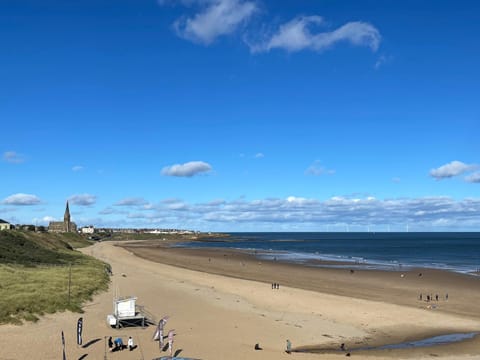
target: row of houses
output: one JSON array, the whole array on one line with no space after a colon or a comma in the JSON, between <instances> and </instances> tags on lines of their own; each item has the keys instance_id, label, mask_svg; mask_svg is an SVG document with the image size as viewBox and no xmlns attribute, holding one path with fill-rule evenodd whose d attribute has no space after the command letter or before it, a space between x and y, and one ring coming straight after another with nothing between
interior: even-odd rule
<instances>
[{"instance_id":1,"label":"row of houses","mask_svg":"<svg viewBox=\"0 0 480 360\"><path fill-rule=\"evenodd\" d=\"M20 230L29 231L42 232L53 231L49 228L51 227L41 226L31 225L17 224L15 225L8 222L2 219L0 219L0 231L5 230ZM77 232L84 234L92 234L96 231L95 230L94 226L90 225L90 226L83 227L77 230ZM60 231L55 231L58 232Z\"/></svg>"}]
</instances>

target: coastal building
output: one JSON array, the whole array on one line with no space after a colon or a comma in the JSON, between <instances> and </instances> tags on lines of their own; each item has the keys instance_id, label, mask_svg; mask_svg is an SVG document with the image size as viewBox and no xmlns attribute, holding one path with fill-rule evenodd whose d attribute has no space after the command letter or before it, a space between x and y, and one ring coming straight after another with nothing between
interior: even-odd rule
<instances>
[{"instance_id":1,"label":"coastal building","mask_svg":"<svg viewBox=\"0 0 480 360\"><path fill-rule=\"evenodd\" d=\"M6 221L5 221L1 219L0 220L0 231L3 230L7 230L11 229L11 224Z\"/></svg>"},{"instance_id":2,"label":"coastal building","mask_svg":"<svg viewBox=\"0 0 480 360\"><path fill-rule=\"evenodd\" d=\"M50 232L76 232L77 230L77 225L73 222L71 222L71 220L68 200L66 204L66 209L64 215L64 221L52 222L49 223L48 230Z\"/></svg>"},{"instance_id":3,"label":"coastal building","mask_svg":"<svg viewBox=\"0 0 480 360\"><path fill-rule=\"evenodd\" d=\"M93 234L95 231L94 226L92 225L88 226L86 226L81 228L81 232L84 234Z\"/></svg>"}]
</instances>

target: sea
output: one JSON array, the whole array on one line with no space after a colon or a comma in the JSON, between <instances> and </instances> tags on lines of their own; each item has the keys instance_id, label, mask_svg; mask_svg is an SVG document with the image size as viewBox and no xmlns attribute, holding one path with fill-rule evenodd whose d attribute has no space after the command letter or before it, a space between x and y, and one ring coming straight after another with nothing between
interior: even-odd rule
<instances>
[{"instance_id":1,"label":"sea","mask_svg":"<svg viewBox=\"0 0 480 360\"><path fill-rule=\"evenodd\" d=\"M248 250L255 254L259 259L283 261L314 266L359 269L371 269L394 270L414 268L431 268L448 270L461 273L480 274L480 232L350 232L255 232L241 233L229 233L224 237L214 237L200 241L180 243L176 246L194 248L224 248Z\"/></svg>"}]
</instances>

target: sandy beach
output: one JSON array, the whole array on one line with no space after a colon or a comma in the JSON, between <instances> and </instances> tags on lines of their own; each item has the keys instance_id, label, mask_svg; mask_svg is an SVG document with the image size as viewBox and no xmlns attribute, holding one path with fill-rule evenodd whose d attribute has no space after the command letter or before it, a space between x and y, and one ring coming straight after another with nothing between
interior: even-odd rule
<instances>
[{"instance_id":1,"label":"sandy beach","mask_svg":"<svg viewBox=\"0 0 480 360\"><path fill-rule=\"evenodd\" d=\"M421 339L439 335L480 331L480 281L478 277L424 269L401 272L371 271L350 271L346 269L320 269L268 261L259 261L247 253L219 250L168 249L151 243L133 242L123 249L112 242L100 242L81 251L112 264L113 274L109 291L98 295L85 306L83 314L63 313L44 316L40 321L19 326L0 326L0 359L61 359L61 330L65 333L67 359L153 359L166 355L152 339L155 327L112 329L106 325L106 316L112 312L112 300L115 294L138 296L138 304L142 305L158 319L165 315L170 315L165 330L175 329L174 352L179 356L201 359L334 359L344 358L348 352L357 359L425 359L435 357L446 359L480 359L480 337L458 343L432 347L396 350L355 350L361 348ZM130 335L138 346L134 351L106 352L105 341L107 336L121 337L126 341ZM76 346L76 322L81 315L84 320L84 347ZM284 353L286 339L290 339L294 350L312 350L320 353ZM439 295L439 301L426 302L417 299L421 292L425 301L426 294ZM281 284L279 289L272 289L272 282ZM263 347L261 351L253 350L256 343ZM343 342L347 351L339 350Z\"/></svg>"}]
</instances>

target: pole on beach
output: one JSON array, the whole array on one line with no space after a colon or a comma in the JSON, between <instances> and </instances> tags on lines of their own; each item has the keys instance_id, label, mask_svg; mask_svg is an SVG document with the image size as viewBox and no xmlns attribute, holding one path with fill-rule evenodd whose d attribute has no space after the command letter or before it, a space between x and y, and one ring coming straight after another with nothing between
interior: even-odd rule
<instances>
[{"instance_id":1,"label":"pole on beach","mask_svg":"<svg viewBox=\"0 0 480 360\"><path fill-rule=\"evenodd\" d=\"M71 262L69 265L69 273L68 290L68 305L70 305L71 289Z\"/></svg>"},{"instance_id":2,"label":"pole on beach","mask_svg":"<svg viewBox=\"0 0 480 360\"><path fill-rule=\"evenodd\" d=\"M62 347L62 356L63 354L62 359L64 360L68 360L66 359L65 348L65 341L63 329L61 333Z\"/></svg>"},{"instance_id":3,"label":"pole on beach","mask_svg":"<svg viewBox=\"0 0 480 360\"><path fill-rule=\"evenodd\" d=\"M104 336L104 360L107 360L107 336Z\"/></svg>"}]
</instances>

